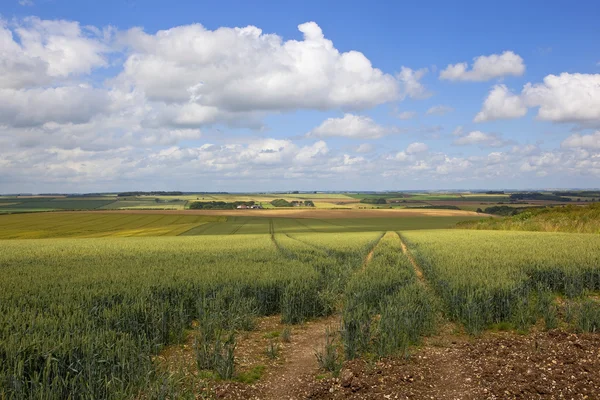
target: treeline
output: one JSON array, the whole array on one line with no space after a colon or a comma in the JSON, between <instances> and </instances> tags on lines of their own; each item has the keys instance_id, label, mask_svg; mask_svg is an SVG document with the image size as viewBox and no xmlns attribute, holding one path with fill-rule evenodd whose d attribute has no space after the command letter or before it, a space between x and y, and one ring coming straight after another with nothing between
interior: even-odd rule
<instances>
[{"instance_id":1,"label":"treeline","mask_svg":"<svg viewBox=\"0 0 600 400\"><path fill-rule=\"evenodd\" d=\"M556 191L552 194L559 196L581 197L600 197L600 191Z\"/></svg>"},{"instance_id":2,"label":"treeline","mask_svg":"<svg viewBox=\"0 0 600 400\"><path fill-rule=\"evenodd\" d=\"M117 194L118 197L122 197L143 196L180 196L184 194L183 192L179 191L152 191L148 192L140 191L133 191L131 192L124 192Z\"/></svg>"},{"instance_id":3,"label":"treeline","mask_svg":"<svg viewBox=\"0 0 600 400\"><path fill-rule=\"evenodd\" d=\"M276 199L270 202L274 207L296 207L300 206L309 207L314 207L314 202L310 200L301 201L299 200L295 200L290 202L284 199Z\"/></svg>"},{"instance_id":4,"label":"treeline","mask_svg":"<svg viewBox=\"0 0 600 400\"><path fill-rule=\"evenodd\" d=\"M478 212L483 212L487 214L497 215L502 216L510 216L518 214L520 211L526 209L526 207L520 207L522 208L517 207L503 206L491 206L493 207L488 207L482 210L478 208Z\"/></svg>"},{"instance_id":5,"label":"treeline","mask_svg":"<svg viewBox=\"0 0 600 400\"><path fill-rule=\"evenodd\" d=\"M191 203L189 207L191 209L236 209L239 205L244 205L249 207L254 205L256 203L253 201L243 201L227 202L221 201L199 202L196 201Z\"/></svg>"},{"instance_id":6,"label":"treeline","mask_svg":"<svg viewBox=\"0 0 600 400\"><path fill-rule=\"evenodd\" d=\"M387 204L387 202L385 198L365 198L361 200L360 199L360 203L371 204Z\"/></svg>"},{"instance_id":7,"label":"treeline","mask_svg":"<svg viewBox=\"0 0 600 400\"><path fill-rule=\"evenodd\" d=\"M552 194L545 194L537 192L529 192L525 193L514 193L509 196L510 200L542 200L553 201L568 202L572 200L569 198Z\"/></svg>"},{"instance_id":8,"label":"treeline","mask_svg":"<svg viewBox=\"0 0 600 400\"><path fill-rule=\"evenodd\" d=\"M490 218L477 221L467 221L459 223L457 227L465 229L500 230L537 231L584 233L595 233L600 234L600 203L594 203L589 205L584 206L566 205L568 206L537 208L526 208L518 209L515 214L502 218Z\"/></svg>"}]
</instances>

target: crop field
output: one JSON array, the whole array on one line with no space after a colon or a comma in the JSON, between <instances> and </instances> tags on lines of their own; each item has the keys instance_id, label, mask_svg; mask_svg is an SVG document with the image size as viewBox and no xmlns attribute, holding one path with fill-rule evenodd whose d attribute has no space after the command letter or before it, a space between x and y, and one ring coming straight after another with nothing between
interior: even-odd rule
<instances>
[{"instance_id":1,"label":"crop field","mask_svg":"<svg viewBox=\"0 0 600 400\"><path fill-rule=\"evenodd\" d=\"M72 237L135 236L176 236L206 224L226 221L226 217L219 216L151 214L119 214L87 213L81 212L79 213L56 213L0 215L0 239L22 239Z\"/></svg>"},{"instance_id":2,"label":"crop field","mask_svg":"<svg viewBox=\"0 0 600 400\"><path fill-rule=\"evenodd\" d=\"M103 206L99 209L111 210L145 209L174 210L183 210L187 204L187 200L175 199L171 198L171 199L156 201L156 198L143 198L132 197L134 198L119 199Z\"/></svg>"},{"instance_id":3,"label":"crop field","mask_svg":"<svg viewBox=\"0 0 600 400\"><path fill-rule=\"evenodd\" d=\"M359 233L337 237L345 244L338 253L329 253L284 235L246 235L233 239L228 236L211 236L179 238L127 238L34 240L13 240L3 242L0 264L4 278L0 283L0 375L2 398L110 398L135 397L142 388L149 390L156 378L151 356L169 343L180 341L192 321L199 321L199 333L207 345L197 356L200 364L229 378L231 365L221 357L221 333L235 329L250 329L254 316L280 313L283 321L294 323L333 312L337 293L341 291L348 276L362 264L363 257L382 235L377 233Z\"/></svg>"},{"instance_id":4,"label":"crop field","mask_svg":"<svg viewBox=\"0 0 600 400\"><path fill-rule=\"evenodd\" d=\"M101 208L115 201L112 199L100 199L94 198L90 199L50 198L43 198L0 198L0 212L11 213L39 211L68 210L89 210Z\"/></svg>"},{"instance_id":5,"label":"crop field","mask_svg":"<svg viewBox=\"0 0 600 400\"><path fill-rule=\"evenodd\" d=\"M243 216L237 217L209 214L176 214L171 212L149 213L116 213L92 212L58 213L0 215L0 239L19 239L72 237L137 236L178 236L236 234L268 234L273 226L281 233L318 232L365 232L399 230L449 228L458 222L470 218L460 217L439 217L407 216L395 218L292 218L276 217L272 218Z\"/></svg>"},{"instance_id":6,"label":"crop field","mask_svg":"<svg viewBox=\"0 0 600 400\"><path fill-rule=\"evenodd\" d=\"M103 398L180 398L199 394L196 379L246 385L249 358L265 359L265 354L239 353L238 344L248 344L247 336L260 329L259 321L276 318L280 327L307 326L297 332L311 332L305 321L327 320L336 328L334 336L319 330L330 341L315 358L315 339L295 342L287 346L305 346L304 352L326 372L339 373L343 361L411 356L445 324L453 323L456 330L479 336L491 329L515 330L524 333L531 329L544 331L558 328L571 333L600 332L600 236L592 234L444 229L453 227L467 216L433 216L405 213L400 217L316 218L204 215L185 211L159 212L124 212L98 211L0 215L0 240L0 268L0 398ZM184 377L174 375L157 361L174 347L187 353L192 363ZM294 352L275 363L293 362ZM278 348L270 341L271 353L277 358ZM259 339L274 332L259 332ZM276 380L278 368L271 370Z\"/></svg>"},{"instance_id":7,"label":"crop field","mask_svg":"<svg viewBox=\"0 0 600 400\"><path fill-rule=\"evenodd\" d=\"M463 324L468 331L478 333L494 324L509 323L524 329L542 317L548 327L557 327L558 313L554 300L556 296L575 298L597 293L600 289L600 236L592 234L579 234L523 232L440 230L407 232L402 234L422 268L426 277L445 304L445 310L450 318ZM583 331L600 329L600 319L597 315L589 321L578 319L579 326ZM591 302L588 307L600 310L600 303Z\"/></svg>"}]
</instances>

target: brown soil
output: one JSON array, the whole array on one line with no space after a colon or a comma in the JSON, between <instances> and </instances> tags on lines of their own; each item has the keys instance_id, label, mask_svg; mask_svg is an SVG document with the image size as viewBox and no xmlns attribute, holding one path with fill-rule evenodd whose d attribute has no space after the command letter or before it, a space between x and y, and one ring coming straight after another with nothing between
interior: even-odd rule
<instances>
[{"instance_id":1,"label":"brown soil","mask_svg":"<svg viewBox=\"0 0 600 400\"><path fill-rule=\"evenodd\" d=\"M265 351L270 340L273 332L281 332L285 326L281 324L279 316L260 318L256 331L240 334L236 351L238 372L246 372L259 365L265 366L265 372L260 380L252 384L228 381L198 386L207 394L220 399L424 399L448 400L545 399L600 399L600 335L587 334L579 335L558 330L520 335L508 332L491 332L474 339L459 332L453 324L443 326L439 335L425 339L423 346L414 350L409 359L395 358L378 361L355 360L346 363L338 379L319 370L314 351L323 347L326 327L337 328L340 321L335 316L292 327L291 343L281 343L280 357L272 361L268 358ZM191 334L187 344L168 348L158 357L160 364L172 371L196 376L193 349L193 338Z\"/></svg>"},{"instance_id":2,"label":"brown soil","mask_svg":"<svg viewBox=\"0 0 600 400\"><path fill-rule=\"evenodd\" d=\"M201 389L210 386L209 392L216 398L231 399L255 399L274 400L290 398L301 398L307 393L319 370L315 352L324 348L326 328L337 330L339 326L339 317L333 316L310 321L300 325L291 326L291 337L288 343L282 341L278 335L287 326L282 324L280 316L258 318L256 331L238 333L236 351L236 370L238 374L244 374L257 367L264 367L264 372L260 380L252 384L247 384L234 381L218 381L208 385L200 385ZM160 367L172 373L176 373L186 376L191 380L198 375L193 345L194 337L192 332L188 337L184 345L168 346L155 360ZM267 355L267 348L271 340L279 346L279 356L275 359L270 359Z\"/></svg>"},{"instance_id":3,"label":"brown soil","mask_svg":"<svg viewBox=\"0 0 600 400\"><path fill-rule=\"evenodd\" d=\"M432 216L480 216L486 215L470 211L456 210L443 210L429 209L425 210L411 209L351 209L339 210L321 209L303 210L287 209L283 210L277 209L266 209L264 210L103 210L85 211L88 212L114 214L114 213L135 214L161 214L186 215L239 216L270 217L305 218L382 218ZM75 213L66 211L61 213Z\"/></svg>"},{"instance_id":4,"label":"brown soil","mask_svg":"<svg viewBox=\"0 0 600 400\"><path fill-rule=\"evenodd\" d=\"M576 335L558 331L551 331L524 336L508 333L488 334L482 338L465 341L453 341L446 347L427 346L417 351L409 360L393 359L372 363L359 360L347 363L341 379L329 379L312 383L309 398L319 399L490 399L599 399L600 393L600 335Z\"/></svg>"}]
</instances>

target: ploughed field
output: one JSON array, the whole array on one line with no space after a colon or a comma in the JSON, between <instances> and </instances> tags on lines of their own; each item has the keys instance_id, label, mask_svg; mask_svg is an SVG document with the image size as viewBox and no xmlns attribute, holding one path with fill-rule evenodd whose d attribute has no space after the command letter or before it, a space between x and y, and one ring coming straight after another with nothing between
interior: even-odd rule
<instances>
[{"instance_id":1,"label":"ploughed field","mask_svg":"<svg viewBox=\"0 0 600 400\"><path fill-rule=\"evenodd\" d=\"M245 218L142 214L49 214L0 216L0 246L0 398L183 398L187 397L256 398L381 398L395 395L405 398L597 398L600 394L598 335L600 323L600 235L436 229L454 225L448 217L420 217L422 221L400 218L323 219ZM569 372L569 376L554 376L552 370ZM523 373L535 384L524 385Z\"/></svg>"}]
</instances>

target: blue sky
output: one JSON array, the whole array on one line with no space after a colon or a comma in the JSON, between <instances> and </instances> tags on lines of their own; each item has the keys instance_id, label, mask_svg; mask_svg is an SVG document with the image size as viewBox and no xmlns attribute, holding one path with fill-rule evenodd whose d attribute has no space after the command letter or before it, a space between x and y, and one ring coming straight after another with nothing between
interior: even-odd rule
<instances>
[{"instance_id":1,"label":"blue sky","mask_svg":"<svg viewBox=\"0 0 600 400\"><path fill-rule=\"evenodd\" d=\"M600 2L507 1L496 4L478 1L410 3L396 2L261 2L4 0L0 6L0 77L0 154L0 192L151 190L367 190L586 187L600 186Z\"/></svg>"}]
</instances>

